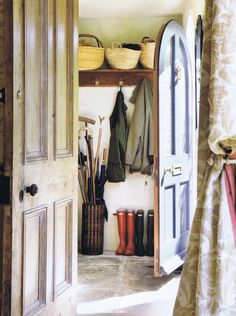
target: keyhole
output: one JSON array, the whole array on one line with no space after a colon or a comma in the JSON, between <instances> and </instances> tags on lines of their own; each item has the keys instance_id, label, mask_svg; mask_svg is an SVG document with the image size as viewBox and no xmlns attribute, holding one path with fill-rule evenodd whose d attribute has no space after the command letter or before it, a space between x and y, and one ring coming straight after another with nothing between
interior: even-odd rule
<instances>
[{"instance_id":1,"label":"keyhole","mask_svg":"<svg viewBox=\"0 0 236 316\"><path fill-rule=\"evenodd\" d=\"M24 199L24 190L21 190L19 194L19 201L22 203Z\"/></svg>"}]
</instances>

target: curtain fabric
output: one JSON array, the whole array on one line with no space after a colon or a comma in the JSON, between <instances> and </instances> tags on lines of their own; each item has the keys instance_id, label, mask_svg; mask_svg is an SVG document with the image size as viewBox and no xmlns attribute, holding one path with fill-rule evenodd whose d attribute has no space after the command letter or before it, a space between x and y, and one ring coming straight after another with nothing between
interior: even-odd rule
<instances>
[{"instance_id":1,"label":"curtain fabric","mask_svg":"<svg viewBox=\"0 0 236 316\"><path fill-rule=\"evenodd\" d=\"M236 148L236 0L206 0L201 83L199 140L198 163L198 200L192 227L187 251L173 314L175 316L236 316L236 250L229 207L227 199L226 183L223 171L224 167L223 158L226 152L234 152Z\"/></svg>"}]
</instances>

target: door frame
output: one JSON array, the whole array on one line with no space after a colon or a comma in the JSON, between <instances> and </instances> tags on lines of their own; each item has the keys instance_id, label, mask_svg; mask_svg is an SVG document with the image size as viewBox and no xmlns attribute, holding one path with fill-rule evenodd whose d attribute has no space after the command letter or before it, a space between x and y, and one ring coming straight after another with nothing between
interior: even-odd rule
<instances>
[{"instance_id":1,"label":"door frame","mask_svg":"<svg viewBox=\"0 0 236 316\"><path fill-rule=\"evenodd\" d=\"M3 37L2 39L3 45L2 49L5 53L1 54L1 48L0 51L0 72L3 71L3 76L0 76L0 88L5 87L6 95L5 105L0 104L0 106L4 106L4 147L3 176L10 178L10 185L9 189L10 195L10 202L7 204L0 204L0 315L11 315L12 311L12 257L13 241L12 237L13 229L13 211L12 207L14 198L18 198L17 193L13 195L13 146L14 142L13 135L13 124L14 126L13 115L14 99L20 100L22 95L18 94L17 87L14 86L13 52L14 43L17 39L19 43L22 39L19 35L13 33L14 20L18 18L17 14L19 13L13 11L15 5L13 0L0 0L0 19ZM73 46L78 41L77 37L73 35ZM75 92L74 96L73 103L77 101L77 96ZM78 120L75 118L74 122Z\"/></svg>"},{"instance_id":2,"label":"door frame","mask_svg":"<svg viewBox=\"0 0 236 316\"><path fill-rule=\"evenodd\" d=\"M3 176L10 178L10 193L12 190L12 185L13 153L13 1L8 1L0 0L0 14L2 19L3 37L3 46L4 54L0 56L0 63L1 71L3 71L3 82L0 83L0 88L5 88L6 94L4 109L4 147ZM11 296L12 254L12 194L10 194L10 203L0 205L1 216L0 223L0 232L1 236L0 255L1 262L0 267L0 315L10 315L11 311Z\"/></svg>"}]
</instances>

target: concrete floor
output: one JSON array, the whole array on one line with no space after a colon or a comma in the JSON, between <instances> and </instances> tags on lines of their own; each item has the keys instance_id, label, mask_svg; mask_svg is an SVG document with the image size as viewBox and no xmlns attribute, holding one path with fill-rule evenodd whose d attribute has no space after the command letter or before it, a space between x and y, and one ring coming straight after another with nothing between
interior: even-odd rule
<instances>
[{"instance_id":1,"label":"concrete floor","mask_svg":"<svg viewBox=\"0 0 236 316\"><path fill-rule=\"evenodd\" d=\"M77 315L81 316L90 315L90 316L101 315L152 316L171 316L179 282L179 275L174 273L157 279L153 275L153 258L147 257L139 257L115 256L113 252L104 252L104 254L99 256L89 256L79 255L78 260L78 296Z\"/></svg>"}]
</instances>

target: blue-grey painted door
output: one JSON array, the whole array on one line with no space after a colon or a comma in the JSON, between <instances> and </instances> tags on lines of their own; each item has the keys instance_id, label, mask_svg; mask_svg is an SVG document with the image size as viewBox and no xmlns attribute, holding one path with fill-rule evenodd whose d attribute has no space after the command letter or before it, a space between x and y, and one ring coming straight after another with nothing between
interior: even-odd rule
<instances>
[{"instance_id":1,"label":"blue-grey painted door","mask_svg":"<svg viewBox=\"0 0 236 316\"><path fill-rule=\"evenodd\" d=\"M157 222L159 227L154 228L159 230L159 238L158 243L155 239L155 247L159 250L154 253L159 256L158 260L154 260L159 263L159 274L169 273L182 264L187 244L190 227L190 220L192 185L192 162L193 158L192 141L192 130L194 122L192 121L191 74L190 58L184 32L179 24L172 20L167 24L162 32L161 40L159 44L158 73L158 96L157 109L158 121L157 119L158 149L157 153L158 179L157 185L158 195L157 204L158 210L155 214L159 217Z\"/></svg>"}]
</instances>

